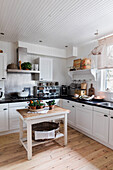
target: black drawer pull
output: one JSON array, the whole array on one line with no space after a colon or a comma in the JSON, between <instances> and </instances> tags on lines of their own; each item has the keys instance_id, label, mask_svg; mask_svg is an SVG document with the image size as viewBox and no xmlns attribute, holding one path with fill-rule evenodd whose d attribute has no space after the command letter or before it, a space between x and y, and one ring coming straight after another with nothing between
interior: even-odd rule
<instances>
[{"instance_id":1,"label":"black drawer pull","mask_svg":"<svg viewBox=\"0 0 113 170\"><path fill-rule=\"evenodd\" d=\"M113 119L113 117L109 117L112 119Z\"/></svg>"},{"instance_id":2,"label":"black drawer pull","mask_svg":"<svg viewBox=\"0 0 113 170\"><path fill-rule=\"evenodd\" d=\"M108 117L108 115L104 115L104 117Z\"/></svg>"},{"instance_id":3,"label":"black drawer pull","mask_svg":"<svg viewBox=\"0 0 113 170\"><path fill-rule=\"evenodd\" d=\"M4 79L6 78L1 78Z\"/></svg>"},{"instance_id":4,"label":"black drawer pull","mask_svg":"<svg viewBox=\"0 0 113 170\"><path fill-rule=\"evenodd\" d=\"M5 110L7 110L7 108L2 109Z\"/></svg>"},{"instance_id":5,"label":"black drawer pull","mask_svg":"<svg viewBox=\"0 0 113 170\"><path fill-rule=\"evenodd\" d=\"M85 107L85 105L82 105L82 107Z\"/></svg>"},{"instance_id":6,"label":"black drawer pull","mask_svg":"<svg viewBox=\"0 0 113 170\"><path fill-rule=\"evenodd\" d=\"M69 101L66 102L69 103Z\"/></svg>"},{"instance_id":7,"label":"black drawer pull","mask_svg":"<svg viewBox=\"0 0 113 170\"><path fill-rule=\"evenodd\" d=\"M72 106L73 108L75 107L73 106Z\"/></svg>"}]
</instances>

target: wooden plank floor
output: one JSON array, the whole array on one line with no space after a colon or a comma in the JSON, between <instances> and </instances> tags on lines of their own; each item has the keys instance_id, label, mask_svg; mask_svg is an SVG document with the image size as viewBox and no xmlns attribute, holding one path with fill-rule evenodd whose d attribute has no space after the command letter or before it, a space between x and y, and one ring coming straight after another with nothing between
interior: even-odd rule
<instances>
[{"instance_id":1,"label":"wooden plank floor","mask_svg":"<svg viewBox=\"0 0 113 170\"><path fill-rule=\"evenodd\" d=\"M50 169L59 170L98 170L96 169L105 170L112 170L113 168L113 151L110 149L91 139L75 130L71 128L68 128L68 144L65 148L61 146L55 142L50 142L50 143L34 147L33 150L33 157L31 161L28 161L26 156L26 152L24 148L23 147L19 145L18 137L18 133L11 134L2 136L0 136L0 170L52 170ZM58 142L62 144L63 142L63 138L57 140Z\"/></svg>"}]
</instances>

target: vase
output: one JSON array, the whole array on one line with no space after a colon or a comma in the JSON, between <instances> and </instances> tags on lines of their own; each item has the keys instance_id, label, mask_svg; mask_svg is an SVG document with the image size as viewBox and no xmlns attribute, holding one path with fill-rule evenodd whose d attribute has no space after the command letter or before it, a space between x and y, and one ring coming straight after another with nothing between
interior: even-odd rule
<instances>
[{"instance_id":1,"label":"vase","mask_svg":"<svg viewBox=\"0 0 113 170\"><path fill-rule=\"evenodd\" d=\"M30 108L35 110L36 108L36 106L30 106Z\"/></svg>"},{"instance_id":2,"label":"vase","mask_svg":"<svg viewBox=\"0 0 113 170\"><path fill-rule=\"evenodd\" d=\"M50 110L54 109L55 105L50 105L49 107L49 111Z\"/></svg>"},{"instance_id":3,"label":"vase","mask_svg":"<svg viewBox=\"0 0 113 170\"><path fill-rule=\"evenodd\" d=\"M43 109L43 106L40 106L40 109Z\"/></svg>"}]
</instances>

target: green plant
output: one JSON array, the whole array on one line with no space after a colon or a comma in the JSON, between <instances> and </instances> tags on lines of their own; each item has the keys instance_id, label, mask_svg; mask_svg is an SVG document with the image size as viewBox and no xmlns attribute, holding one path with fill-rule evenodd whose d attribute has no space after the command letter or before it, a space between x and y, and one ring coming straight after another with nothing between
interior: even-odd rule
<instances>
[{"instance_id":1,"label":"green plant","mask_svg":"<svg viewBox=\"0 0 113 170\"><path fill-rule=\"evenodd\" d=\"M29 104L29 106L37 106L37 101L33 101L31 100Z\"/></svg>"},{"instance_id":2,"label":"green plant","mask_svg":"<svg viewBox=\"0 0 113 170\"><path fill-rule=\"evenodd\" d=\"M25 62L21 64L22 69L25 70L27 69L30 70L32 69L32 64L29 62Z\"/></svg>"},{"instance_id":3,"label":"green plant","mask_svg":"<svg viewBox=\"0 0 113 170\"><path fill-rule=\"evenodd\" d=\"M51 100L51 101L46 102L48 106L55 105L55 103L56 105L55 100Z\"/></svg>"}]
</instances>

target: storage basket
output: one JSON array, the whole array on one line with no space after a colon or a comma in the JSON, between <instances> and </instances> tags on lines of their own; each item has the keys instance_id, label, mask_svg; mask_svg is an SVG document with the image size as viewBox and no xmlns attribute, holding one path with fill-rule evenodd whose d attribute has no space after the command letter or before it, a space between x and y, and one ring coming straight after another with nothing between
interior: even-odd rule
<instances>
[{"instance_id":1,"label":"storage basket","mask_svg":"<svg viewBox=\"0 0 113 170\"><path fill-rule=\"evenodd\" d=\"M73 67L77 70L79 70L81 67L81 59L76 59L78 60L74 60L73 63Z\"/></svg>"},{"instance_id":2,"label":"storage basket","mask_svg":"<svg viewBox=\"0 0 113 170\"><path fill-rule=\"evenodd\" d=\"M91 60L92 59L86 58L82 60L81 63L81 69L91 69Z\"/></svg>"},{"instance_id":3,"label":"storage basket","mask_svg":"<svg viewBox=\"0 0 113 170\"><path fill-rule=\"evenodd\" d=\"M33 140L41 140L54 139L59 131L59 123L51 122L41 122L43 123L34 124L32 127L32 132Z\"/></svg>"}]
</instances>

